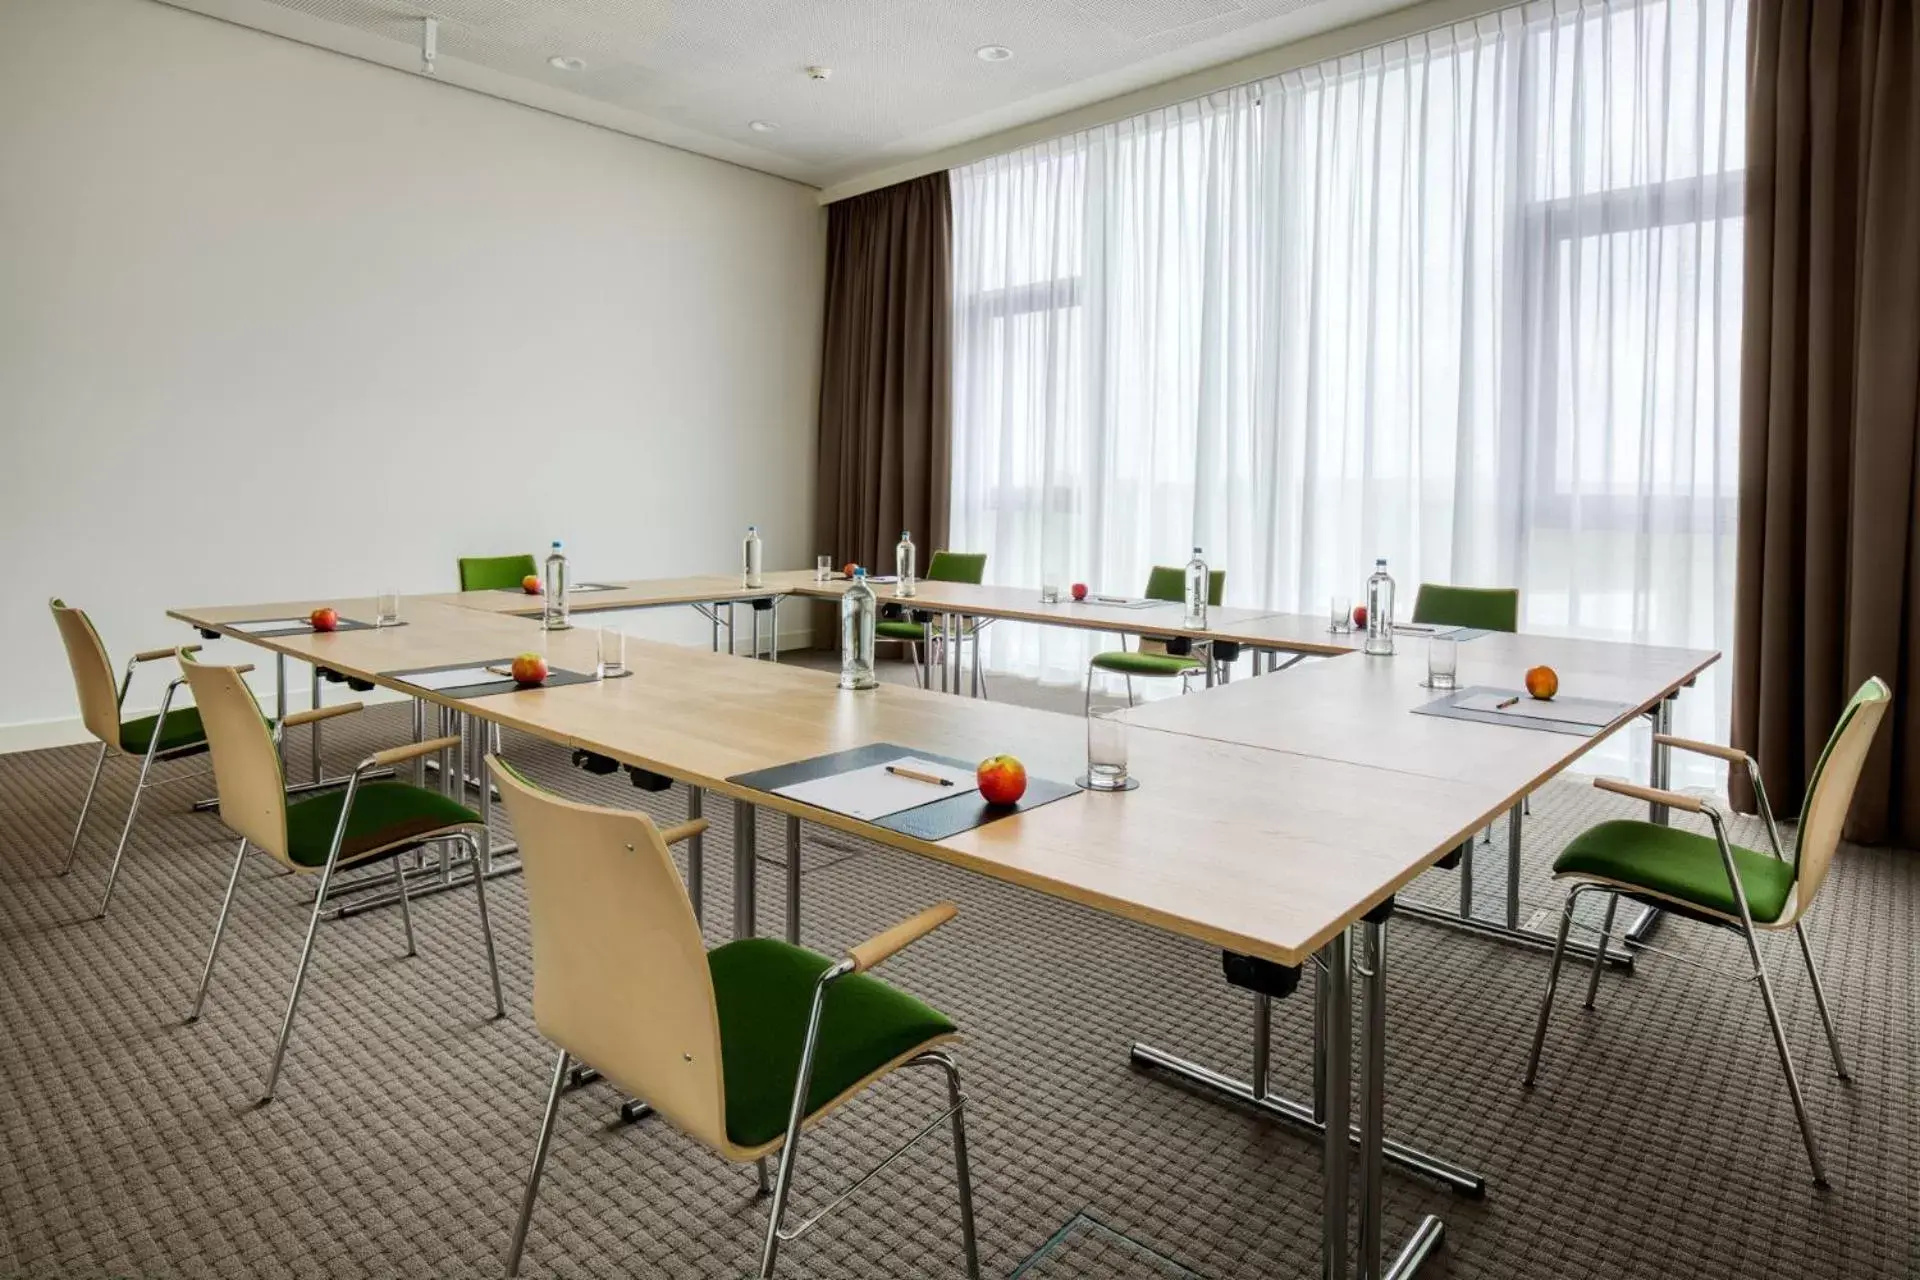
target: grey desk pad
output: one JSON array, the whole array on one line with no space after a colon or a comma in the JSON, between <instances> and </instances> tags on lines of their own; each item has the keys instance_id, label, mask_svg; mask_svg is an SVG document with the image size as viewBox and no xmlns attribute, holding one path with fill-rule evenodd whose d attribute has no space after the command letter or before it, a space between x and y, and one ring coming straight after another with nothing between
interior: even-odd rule
<instances>
[{"instance_id":1,"label":"grey desk pad","mask_svg":"<svg viewBox=\"0 0 1920 1280\"><path fill-rule=\"evenodd\" d=\"M235 633L238 637L253 639L282 637L291 635L320 634L305 618L286 618L286 627L267 631L240 631ZM375 624L341 617L332 631L339 632L369 629L375 629ZM264 618L242 620L221 624L228 627L251 626L264 622L279 621L279 619ZM402 622L390 625L404 625Z\"/></svg>"},{"instance_id":2,"label":"grey desk pad","mask_svg":"<svg viewBox=\"0 0 1920 1280\"><path fill-rule=\"evenodd\" d=\"M1076 793L1077 787L1029 775L1026 793L1012 806L990 805L975 792L939 799L874 820L872 824L931 842L954 836L1011 814L1026 811ZM768 793L775 789L879 764L906 756L914 756L969 771L978 764L890 743L877 743L733 776L727 781Z\"/></svg>"},{"instance_id":3,"label":"grey desk pad","mask_svg":"<svg viewBox=\"0 0 1920 1280\"><path fill-rule=\"evenodd\" d=\"M622 589L616 584L584 582L569 584L567 590L569 595L613 591ZM544 592L527 592L520 586L511 586L491 589L499 592L531 595L537 597Z\"/></svg>"},{"instance_id":4,"label":"grey desk pad","mask_svg":"<svg viewBox=\"0 0 1920 1280\"><path fill-rule=\"evenodd\" d=\"M508 676L493 680L432 691L446 697L464 699L514 691L523 688ZM380 673L382 678L407 683L410 676L471 667L510 666L514 656L384 672ZM551 688L595 682L597 676L550 667L547 679L539 688Z\"/></svg>"},{"instance_id":5,"label":"grey desk pad","mask_svg":"<svg viewBox=\"0 0 1920 1280\"><path fill-rule=\"evenodd\" d=\"M1421 706L1412 709L1413 713L1584 737L1592 737L1631 709L1629 704L1602 700L1557 697L1553 700L1560 706L1591 707L1595 718L1592 724L1579 724L1528 717L1521 713L1477 711L1460 707L1457 702L1476 695L1489 694L1520 697L1523 706L1529 696L1523 691L1485 686L1473 686L1456 690Z\"/></svg>"},{"instance_id":6,"label":"grey desk pad","mask_svg":"<svg viewBox=\"0 0 1920 1280\"><path fill-rule=\"evenodd\" d=\"M1403 624L1396 624L1394 629L1396 638L1404 636L1410 639L1428 639L1439 638L1452 639L1460 644L1483 637L1492 633L1485 629L1464 627L1437 633L1421 629L1415 629ZM1359 628L1354 634L1364 634L1364 628Z\"/></svg>"}]
</instances>

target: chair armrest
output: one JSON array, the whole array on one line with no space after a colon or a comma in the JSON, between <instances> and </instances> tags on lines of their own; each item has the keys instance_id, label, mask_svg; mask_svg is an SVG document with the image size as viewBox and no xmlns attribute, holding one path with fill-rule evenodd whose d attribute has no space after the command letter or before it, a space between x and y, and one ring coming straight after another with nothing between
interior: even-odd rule
<instances>
[{"instance_id":1,"label":"chair armrest","mask_svg":"<svg viewBox=\"0 0 1920 1280\"><path fill-rule=\"evenodd\" d=\"M290 714L281 721L282 727L292 727L358 712L364 709L364 704L358 701L325 706Z\"/></svg>"},{"instance_id":2,"label":"chair armrest","mask_svg":"<svg viewBox=\"0 0 1920 1280\"><path fill-rule=\"evenodd\" d=\"M199 644L165 647L135 653L132 660L135 664L158 660L174 656L179 653L199 653L203 647Z\"/></svg>"},{"instance_id":3,"label":"chair armrest","mask_svg":"<svg viewBox=\"0 0 1920 1280\"><path fill-rule=\"evenodd\" d=\"M847 954L853 972L865 972L877 966L898 952L957 916L957 908L952 902L944 902L931 907L850 949Z\"/></svg>"},{"instance_id":4,"label":"chair armrest","mask_svg":"<svg viewBox=\"0 0 1920 1280\"><path fill-rule=\"evenodd\" d=\"M1706 814L1711 817L1718 817L1701 798L1671 791L1658 789L1609 778L1595 778L1592 783L1596 788L1649 803L1662 805L1692 813Z\"/></svg>"},{"instance_id":5,"label":"chair armrest","mask_svg":"<svg viewBox=\"0 0 1920 1280\"><path fill-rule=\"evenodd\" d=\"M670 846L686 839L703 834L708 828L708 820L703 817L691 819L660 831L663 842Z\"/></svg>"},{"instance_id":6,"label":"chair armrest","mask_svg":"<svg viewBox=\"0 0 1920 1280\"><path fill-rule=\"evenodd\" d=\"M1713 757L1735 764L1744 765L1748 759L1747 753L1737 748L1688 739L1668 734L1655 734L1653 740L1658 745Z\"/></svg>"},{"instance_id":7,"label":"chair armrest","mask_svg":"<svg viewBox=\"0 0 1920 1280\"><path fill-rule=\"evenodd\" d=\"M407 744L375 752L360 766L361 770L388 767L417 758L460 746L463 740L456 734L417 743Z\"/></svg>"}]
</instances>

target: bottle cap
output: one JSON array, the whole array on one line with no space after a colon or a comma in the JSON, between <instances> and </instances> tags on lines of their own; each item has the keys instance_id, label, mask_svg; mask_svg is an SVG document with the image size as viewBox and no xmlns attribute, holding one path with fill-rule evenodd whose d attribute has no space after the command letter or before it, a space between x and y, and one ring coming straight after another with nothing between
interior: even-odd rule
<instances>
[{"instance_id":1,"label":"bottle cap","mask_svg":"<svg viewBox=\"0 0 1920 1280\"><path fill-rule=\"evenodd\" d=\"M854 570L854 578L861 579L866 576L866 569L857 565Z\"/></svg>"},{"instance_id":2,"label":"bottle cap","mask_svg":"<svg viewBox=\"0 0 1920 1280\"><path fill-rule=\"evenodd\" d=\"M1387 563L1386 557L1380 557L1376 559L1376 567L1385 567Z\"/></svg>"},{"instance_id":3,"label":"bottle cap","mask_svg":"<svg viewBox=\"0 0 1920 1280\"><path fill-rule=\"evenodd\" d=\"M753 534L757 533L757 526L749 525L747 531L749 534Z\"/></svg>"},{"instance_id":4,"label":"bottle cap","mask_svg":"<svg viewBox=\"0 0 1920 1280\"><path fill-rule=\"evenodd\" d=\"M554 539L551 543L552 549L557 550L561 549L564 546L562 540L558 539Z\"/></svg>"}]
</instances>

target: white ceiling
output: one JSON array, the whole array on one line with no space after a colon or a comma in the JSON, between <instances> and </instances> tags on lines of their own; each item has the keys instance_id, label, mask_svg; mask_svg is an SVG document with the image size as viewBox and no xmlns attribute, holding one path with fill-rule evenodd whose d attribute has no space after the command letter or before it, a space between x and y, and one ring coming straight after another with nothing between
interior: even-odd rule
<instances>
[{"instance_id":1,"label":"white ceiling","mask_svg":"<svg viewBox=\"0 0 1920 1280\"><path fill-rule=\"evenodd\" d=\"M940 149L1403 6L1412 0L421 0L163 0L168 3L397 67L417 69L422 16L439 18L440 79L819 186L827 186ZM1009 46L1014 58L984 63L974 51L988 43ZM547 65L554 54L582 57L586 69L568 73ZM815 82L804 73L809 64L832 67L832 79ZM780 125L768 134L748 129L756 118Z\"/></svg>"}]
</instances>

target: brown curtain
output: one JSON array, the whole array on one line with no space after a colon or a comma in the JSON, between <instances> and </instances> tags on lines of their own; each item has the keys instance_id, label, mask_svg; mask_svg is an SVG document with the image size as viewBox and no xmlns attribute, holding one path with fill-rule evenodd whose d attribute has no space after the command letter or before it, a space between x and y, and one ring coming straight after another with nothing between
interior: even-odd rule
<instances>
[{"instance_id":1,"label":"brown curtain","mask_svg":"<svg viewBox=\"0 0 1920 1280\"><path fill-rule=\"evenodd\" d=\"M817 474L817 546L838 564L855 561L878 573L892 573L894 547L903 529L912 531L922 567L948 534L951 410L951 208L948 177L942 172L835 203L829 209L826 292Z\"/></svg>"},{"instance_id":2,"label":"brown curtain","mask_svg":"<svg viewBox=\"0 0 1920 1280\"><path fill-rule=\"evenodd\" d=\"M1869 674L1888 679L1896 699L1860 787L1848 832L1853 839L1920 844L1920 703L1912 689L1920 664L1920 508L1916 500L1916 437L1920 432L1920 25L1913 0L1752 0L1739 536L1732 741L1756 755L1777 811L1795 813L1818 754L1850 692ZM1734 803L1750 810L1751 790L1735 775Z\"/></svg>"}]
</instances>

